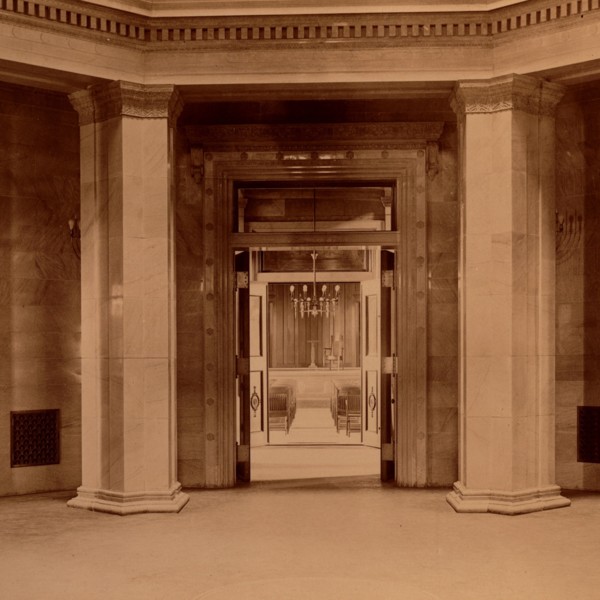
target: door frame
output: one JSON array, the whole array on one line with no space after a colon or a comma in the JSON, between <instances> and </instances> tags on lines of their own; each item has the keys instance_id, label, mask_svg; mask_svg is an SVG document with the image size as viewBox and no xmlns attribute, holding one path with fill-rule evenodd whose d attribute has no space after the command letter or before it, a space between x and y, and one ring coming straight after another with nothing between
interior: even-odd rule
<instances>
[{"instance_id":1,"label":"door frame","mask_svg":"<svg viewBox=\"0 0 600 600\"><path fill-rule=\"evenodd\" d=\"M236 455L236 361L233 350L235 335L235 268L232 258L236 250L265 247L304 246L375 246L395 250L397 261L394 271L396 294L396 335L398 356L394 411L395 431L393 450L395 465L394 481L401 486L426 486L427 479L427 188L430 148L441 134L442 124L417 124L417 131L403 123L412 134L410 141L385 142L379 139L377 126L368 141L356 137L349 151L327 148L327 141L319 142L317 151L304 142L305 150L281 151L281 140L253 149L250 141L243 152L227 147L227 137L216 135L213 151L192 146L192 169L195 157L202 162L201 184L204 202L203 226L204 276L204 294L203 311L205 327L215 333L204 337L205 375L204 385L205 397L214 399L212 415L207 416L208 438L213 444L211 455L214 463L207 467L208 483L217 487L235 485ZM238 184L262 181L305 184L335 182L341 185L386 183L394 187L394 232L236 233L234 204L237 200L235 192ZM209 146L211 141L205 138L202 143Z\"/></svg>"}]
</instances>

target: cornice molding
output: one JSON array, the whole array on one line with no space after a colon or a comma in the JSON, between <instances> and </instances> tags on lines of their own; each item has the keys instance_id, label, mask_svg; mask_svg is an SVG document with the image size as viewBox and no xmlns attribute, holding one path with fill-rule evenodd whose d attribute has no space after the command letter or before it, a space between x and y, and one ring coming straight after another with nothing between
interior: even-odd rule
<instances>
[{"instance_id":1,"label":"cornice molding","mask_svg":"<svg viewBox=\"0 0 600 600\"><path fill-rule=\"evenodd\" d=\"M565 92L563 86L525 75L510 75L488 80L466 81L457 83L450 100L451 106L459 117L466 114L483 114L514 110L542 116L554 116L555 108Z\"/></svg>"},{"instance_id":2,"label":"cornice molding","mask_svg":"<svg viewBox=\"0 0 600 600\"><path fill-rule=\"evenodd\" d=\"M75 92L68 97L79 115L80 126L96 122L101 122L119 116L148 119L168 118L174 123L184 107L178 92L173 85L143 85L120 81L115 81L110 83L93 86L86 90Z\"/></svg>"},{"instance_id":3,"label":"cornice molding","mask_svg":"<svg viewBox=\"0 0 600 600\"><path fill-rule=\"evenodd\" d=\"M502 37L546 25L576 23L583 17L600 16L600 0L581 0L574 2L559 0L529 0L491 10L467 10L460 12L410 12L314 14L183 17L155 17L74 0L0 0L0 17L20 25L65 32L76 36L93 37L100 43L128 45L145 50L219 47L234 47L242 49L248 46L267 45L305 46L309 44L335 43L340 44L411 45L417 44L440 45L446 44L481 45L491 44L497 35Z\"/></svg>"},{"instance_id":4,"label":"cornice molding","mask_svg":"<svg viewBox=\"0 0 600 600\"><path fill-rule=\"evenodd\" d=\"M317 148L339 149L352 147L369 148L386 148L416 146L425 148L428 142L436 142L442 134L444 122L389 122L384 123L303 124L265 125L217 125L189 126L185 128L187 138L191 145L198 146L215 151L220 150L309 150Z\"/></svg>"},{"instance_id":5,"label":"cornice molding","mask_svg":"<svg viewBox=\"0 0 600 600\"><path fill-rule=\"evenodd\" d=\"M225 4L219 0L86 0L91 4L123 10L142 15L168 17L176 16L193 17L202 15L207 16L242 15L272 15L339 14L341 10L348 13L419 12L447 12L488 11L520 3L524 0L351 0L344 2L336 0L231 0Z\"/></svg>"}]
</instances>

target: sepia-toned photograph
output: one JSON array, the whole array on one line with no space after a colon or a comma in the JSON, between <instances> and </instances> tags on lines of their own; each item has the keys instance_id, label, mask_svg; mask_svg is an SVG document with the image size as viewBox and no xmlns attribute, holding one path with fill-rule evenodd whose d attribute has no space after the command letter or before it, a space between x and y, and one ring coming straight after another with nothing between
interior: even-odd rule
<instances>
[{"instance_id":1,"label":"sepia-toned photograph","mask_svg":"<svg viewBox=\"0 0 600 600\"><path fill-rule=\"evenodd\" d=\"M58 0L0 0L0 599L10 600L600 600L600 234L600 5L598 0Z\"/></svg>"}]
</instances>

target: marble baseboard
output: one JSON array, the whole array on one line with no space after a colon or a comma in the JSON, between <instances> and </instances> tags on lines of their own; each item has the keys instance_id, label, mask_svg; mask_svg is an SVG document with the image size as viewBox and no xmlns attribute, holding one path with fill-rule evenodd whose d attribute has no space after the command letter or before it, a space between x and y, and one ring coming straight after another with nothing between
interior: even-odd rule
<instances>
[{"instance_id":1,"label":"marble baseboard","mask_svg":"<svg viewBox=\"0 0 600 600\"><path fill-rule=\"evenodd\" d=\"M457 513L484 513L488 512L506 515L517 515L570 506L571 501L560 494L561 490L559 486L553 485L537 488L533 488L514 492L497 490L475 490L466 488L461 482L454 482L453 491L448 494L447 500Z\"/></svg>"},{"instance_id":2,"label":"marble baseboard","mask_svg":"<svg viewBox=\"0 0 600 600\"><path fill-rule=\"evenodd\" d=\"M164 513L179 512L188 502L189 496L181 491L181 484L178 483L169 490L164 491L116 492L108 490L94 489L81 487L77 489L78 495L66 503L70 507L121 515L145 513Z\"/></svg>"}]
</instances>

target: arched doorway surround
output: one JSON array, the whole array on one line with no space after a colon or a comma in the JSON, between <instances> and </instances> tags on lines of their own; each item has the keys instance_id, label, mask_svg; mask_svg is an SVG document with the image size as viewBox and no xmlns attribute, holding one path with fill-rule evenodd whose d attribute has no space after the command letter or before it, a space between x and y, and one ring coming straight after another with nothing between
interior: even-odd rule
<instances>
[{"instance_id":1,"label":"arched doorway surround","mask_svg":"<svg viewBox=\"0 0 600 600\"><path fill-rule=\"evenodd\" d=\"M235 250L262 246L375 245L396 250L397 258L393 281L397 291L397 363L395 419L398 425L392 450L396 466L395 483L404 486L425 486L427 482L427 212L428 175L433 177L437 171L437 141L443 129L443 122L295 126L220 126L188 127L186 132L191 148L192 170L203 194L203 292L202 296L205 418L206 487L224 487L234 485L236 480L236 358L232 349L235 343L235 277L233 255ZM336 182L350 185L354 182L389 182L395 191L392 203L392 232L275 233L263 234L238 232L234 207L236 185L254 181L291 182Z\"/></svg>"}]
</instances>

